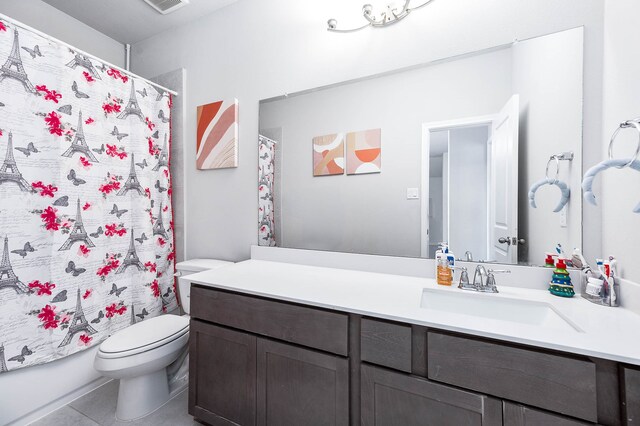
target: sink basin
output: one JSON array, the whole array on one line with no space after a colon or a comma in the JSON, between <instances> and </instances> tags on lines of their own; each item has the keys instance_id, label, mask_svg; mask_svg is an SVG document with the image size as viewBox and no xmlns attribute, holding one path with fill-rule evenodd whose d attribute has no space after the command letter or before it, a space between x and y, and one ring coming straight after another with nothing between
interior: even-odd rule
<instances>
[{"instance_id":1,"label":"sink basin","mask_svg":"<svg viewBox=\"0 0 640 426\"><path fill-rule=\"evenodd\" d=\"M523 324L564 331L583 332L580 328L555 309L552 305L542 302L511 298L499 297L489 294L480 294L444 291L440 290L424 289L421 300L421 308L435 311L474 316L477 317Z\"/></svg>"}]
</instances>

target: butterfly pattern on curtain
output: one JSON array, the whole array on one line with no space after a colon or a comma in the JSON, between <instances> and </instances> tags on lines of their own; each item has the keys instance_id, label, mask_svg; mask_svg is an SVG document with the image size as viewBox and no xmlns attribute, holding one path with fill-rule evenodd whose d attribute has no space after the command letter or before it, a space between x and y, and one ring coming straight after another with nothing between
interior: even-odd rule
<instances>
[{"instance_id":1,"label":"butterfly pattern on curtain","mask_svg":"<svg viewBox=\"0 0 640 426\"><path fill-rule=\"evenodd\" d=\"M276 246L275 231L274 190L275 172L275 142L259 134L259 181L258 185L259 197L259 220L258 245L263 246Z\"/></svg>"},{"instance_id":2,"label":"butterfly pattern on curtain","mask_svg":"<svg viewBox=\"0 0 640 426\"><path fill-rule=\"evenodd\" d=\"M48 39L11 21L0 20L0 208L0 373L55 360L98 344L111 334L134 323L175 308L173 217L171 206L170 145L171 96L139 79Z\"/></svg>"}]
</instances>

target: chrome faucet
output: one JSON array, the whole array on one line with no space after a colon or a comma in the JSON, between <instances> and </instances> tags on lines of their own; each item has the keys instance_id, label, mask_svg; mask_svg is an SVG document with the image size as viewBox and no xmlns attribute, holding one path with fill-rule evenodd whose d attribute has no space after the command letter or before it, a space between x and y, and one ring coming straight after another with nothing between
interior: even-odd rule
<instances>
[{"instance_id":1,"label":"chrome faucet","mask_svg":"<svg viewBox=\"0 0 640 426\"><path fill-rule=\"evenodd\" d=\"M470 262L474 261L473 260L473 256L471 251L466 251L465 254L465 261Z\"/></svg>"},{"instance_id":2,"label":"chrome faucet","mask_svg":"<svg viewBox=\"0 0 640 426\"><path fill-rule=\"evenodd\" d=\"M483 265L477 265L474 274L473 284L470 284L468 280L468 276L466 272L466 268L460 268L463 270L458 288L465 290L472 290L481 292L498 293L498 291L494 274L499 273L510 273L510 270L494 270L492 269L486 270Z\"/></svg>"}]
</instances>

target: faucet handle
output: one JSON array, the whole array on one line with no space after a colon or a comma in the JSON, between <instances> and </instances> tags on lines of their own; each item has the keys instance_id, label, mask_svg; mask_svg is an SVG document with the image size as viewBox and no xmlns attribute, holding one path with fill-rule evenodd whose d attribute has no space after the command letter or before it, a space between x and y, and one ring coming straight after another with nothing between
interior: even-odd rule
<instances>
[{"instance_id":1,"label":"faucet handle","mask_svg":"<svg viewBox=\"0 0 640 426\"><path fill-rule=\"evenodd\" d=\"M453 267L454 270L459 270L461 271L459 283L458 288L461 289L476 289L471 285L469 281L468 271L466 267L462 266L463 267Z\"/></svg>"},{"instance_id":2,"label":"faucet handle","mask_svg":"<svg viewBox=\"0 0 640 426\"><path fill-rule=\"evenodd\" d=\"M486 285L484 291L494 293L498 293L498 290L496 285L495 274L504 273L511 273L511 271L509 270L497 270L489 269L487 272L487 280Z\"/></svg>"}]
</instances>

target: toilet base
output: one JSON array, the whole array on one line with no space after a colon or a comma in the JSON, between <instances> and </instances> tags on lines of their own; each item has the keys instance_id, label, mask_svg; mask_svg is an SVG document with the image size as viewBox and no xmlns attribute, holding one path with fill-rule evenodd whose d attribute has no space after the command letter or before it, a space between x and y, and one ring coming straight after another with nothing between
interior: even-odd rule
<instances>
[{"instance_id":1,"label":"toilet base","mask_svg":"<svg viewBox=\"0 0 640 426\"><path fill-rule=\"evenodd\" d=\"M158 409L170 399L170 395L166 369L163 369L141 376L120 379L116 415L117 419L127 421L134 420L145 416Z\"/></svg>"}]
</instances>

